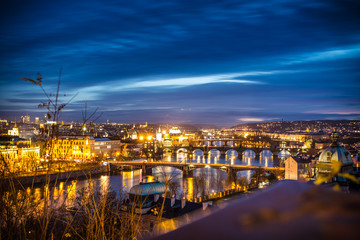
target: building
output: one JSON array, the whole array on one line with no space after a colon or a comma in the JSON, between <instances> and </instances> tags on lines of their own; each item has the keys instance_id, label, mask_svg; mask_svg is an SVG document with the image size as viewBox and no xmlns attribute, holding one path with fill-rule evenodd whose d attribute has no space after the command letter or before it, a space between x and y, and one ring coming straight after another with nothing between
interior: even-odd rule
<instances>
[{"instance_id":1,"label":"building","mask_svg":"<svg viewBox=\"0 0 360 240\"><path fill-rule=\"evenodd\" d=\"M131 139L136 140L138 139L138 134L135 129L131 129L128 133L128 135Z\"/></svg>"},{"instance_id":2,"label":"building","mask_svg":"<svg viewBox=\"0 0 360 240\"><path fill-rule=\"evenodd\" d=\"M172 136L180 135L181 134L181 130L177 127L173 127L169 130L169 134Z\"/></svg>"},{"instance_id":3,"label":"building","mask_svg":"<svg viewBox=\"0 0 360 240\"><path fill-rule=\"evenodd\" d=\"M13 129L17 129L16 124L12 130L9 130L10 136L9 134L0 136L0 156L4 161L0 161L0 169L6 172L24 172L33 170L36 166L40 158L40 147L31 147L31 144L29 140L23 139L18 136L18 131Z\"/></svg>"},{"instance_id":4,"label":"building","mask_svg":"<svg viewBox=\"0 0 360 240\"><path fill-rule=\"evenodd\" d=\"M316 142L315 145L315 149L317 150L321 150L328 146L328 143L318 142Z\"/></svg>"},{"instance_id":5,"label":"building","mask_svg":"<svg viewBox=\"0 0 360 240\"><path fill-rule=\"evenodd\" d=\"M19 128L18 130L17 125L15 121L14 127L10 130L8 130L8 135L11 136L19 136Z\"/></svg>"},{"instance_id":6,"label":"building","mask_svg":"<svg viewBox=\"0 0 360 240\"><path fill-rule=\"evenodd\" d=\"M21 117L21 122L24 123L30 123L30 115L26 114L28 115L22 116Z\"/></svg>"},{"instance_id":7,"label":"building","mask_svg":"<svg viewBox=\"0 0 360 240\"><path fill-rule=\"evenodd\" d=\"M32 124L21 124L19 128L19 137L26 139L30 139L35 136L35 135L39 133L38 127Z\"/></svg>"},{"instance_id":8,"label":"building","mask_svg":"<svg viewBox=\"0 0 360 240\"><path fill-rule=\"evenodd\" d=\"M163 135L160 126L156 133L156 140L160 142L163 140L163 136L161 135Z\"/></svg>"},{"instance_id":9,"label":"building","mask_svg":"<svg viewBox=\"0 0 360 240\"><path fill-rule=\"evenodd\" d=\"M320 155L318 160L319 166L318 170L318 175L328 175L332 173L333 169L333 163L341 163L340 173L353 173L353 160L349 151L339 144L339 134L335 131L331 135L332 141L331 145L323 150ZM333 180L335 181L344 182L347 180L341 177L335 176Z\"/></svg>"},{"instance_id":10,"label":"building","mask_svg":"<svg viewBox=\"0 0 360 240\"><path fill-rule=\"evenodd\" d=\"M145 124L141 124L140 123L139 128L147 128L148 127L148 123L146 121Z\"/></svg>"},{"instance_id":11,"label":"building","mask_svg":"<svg viewBox=\"0 0 360 240\"><path fill-rule=\"evenodd\" d=\"M285 179L294 180L307 180L311 178L312 176L312 160L309 158L303 158L298 156L294 156L294 157L291 156L285 160Z\"/></svg>"},{"instance_id":12,"label":"building","mask_svg":"<svg viewBox=\"0 0 360 240\"><path fill-rule=\"evenodd\" d=\"M91 141L91 153L92 157L101 157L110 158L114 157L119 156L122 150L121 147L121 141L119 140L112 140L108 138L93 138Z\"/></svg>"},{"instance_id":13,"label":"building","mask_svg":"<svg viewBox=\"0 0 360 240\"><path fill-rule=\"evenodd\" d=\"M91 159L91 151L90 142L92 138L89 136L60 136L54 140L54 142L52 154L54 160L87 160Z\"/></svg>"},{"instance_id":14,"label":"building","mask_svg":"<svg viewBox=\"0 0 360 240\"><path fill-rule=\"evenodd\" d=\"M0 146L0 155L3 161L1 161L0 166L1 173L2 172L13 172L18 171L20 166L16 163L18 163L18 159L17 154L18 150L17 146Z\"/></svg>"},{"instance_id":15,"label":"building","mask_svg":"<svg viewBox=\"0 0 360 240\"><path fill-rule=\"evenodd\" d=\"M164 140L163 145L165 147L171 147L172 145L172 139L167 138L167 139Z\"/></svg>"}]
</instances>

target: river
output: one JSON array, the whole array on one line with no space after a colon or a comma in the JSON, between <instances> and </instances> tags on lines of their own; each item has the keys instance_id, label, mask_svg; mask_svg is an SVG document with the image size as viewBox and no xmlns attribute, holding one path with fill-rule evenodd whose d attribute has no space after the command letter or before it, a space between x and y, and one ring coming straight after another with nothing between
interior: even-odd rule
<instances>
[{"instance_id":1,"label":"river","mask_svg":"<svg viewBox=\"0 0 360 240\"><path fill-rule=\"evenodd\" d=\"M40 200L43 196L45 191L50 191L50 197L56 200L65 201L67 206L72 206L76 197L82 189L91 185L102 191L109 187L118 194L121 192L128 192L132 186L139 184L142 180L143 182L160 181L164 181L169 178L175 183L171 189L178 199L184 195L188 200L203 193L207 194L221 191L227 188L231 188L227 181L227 173L220 170L209 168L197 169L193 170L192 176L183 178L181 170L169 167L157 167L152 169L152 174L145 175L141 170L127 171L121 172L117 175L110 175L106 174L94 176L91 180L86 179L72 180L65 182L59 182L50 188L43 187L28 188L26 192L34 194ZM259 159L255 159L254 152L246 152L240 159L237 155L237 151L230 152L225 156L220 156L219 152L214 151L206 157L202 155L202 152L196 152L190 156L185 153L180 153L175 157L171 155L164 155L163 161L196 163L215 163L258 166L273 166L273 162L271 154L266 152L261 155ZM237 177L242 177L249 181L251 177L252 172L248 170L237 173Z\"/></svg>"}]
</instances>

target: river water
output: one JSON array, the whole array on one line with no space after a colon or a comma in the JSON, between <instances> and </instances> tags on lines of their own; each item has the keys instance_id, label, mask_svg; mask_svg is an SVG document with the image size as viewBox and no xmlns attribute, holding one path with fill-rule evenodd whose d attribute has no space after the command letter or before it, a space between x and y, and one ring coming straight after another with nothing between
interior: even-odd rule
<instances>
[{"instance_id":1,"label":"river water","mask_svg":"<svg viewBox=\"0 0 360 240\"><path fill-rule=\"evenodd\" d=\"M40 200L43 196L45 191L50 191L50 197L56 200L65 201L67 206L72 206L76 196L80 193L81 189L91 186L103 191L109 187L118 194L121 192L128 192L133 186L143 182L149 182L157 180L163 182L167 179L171 179L174 183L172 189L172 193L178 198L184 196L188 199L206 194L222 191L232 187L227 181L227 173L217 169L208 168L198 169L194 169L192 176L187 177L183 177L181 170L170 167L157 167L152 169L152 175L143 173L142 170L137 170L125 172L121 172L117 175L111 175L105 174L94 177L90 180L87 179L73 180L57 183L49 189L46 187L28 188L26 192L34 194ZM219 152L214 151L206 157L202 155L202 152L196 152L189 156L185 153L180 153L176 156L164 155L163 161L195 163L213 163L258 166L273 166L273 162L271 154L266 152L261 155L259 159L255 159L255 154L252 152L247 152L239 158L237 152L231 151L225 156L220 156ZM251 177L252 171L242 171L237 173L237 177L242 177L249 181Z\"/></svg>"}]
</instances>

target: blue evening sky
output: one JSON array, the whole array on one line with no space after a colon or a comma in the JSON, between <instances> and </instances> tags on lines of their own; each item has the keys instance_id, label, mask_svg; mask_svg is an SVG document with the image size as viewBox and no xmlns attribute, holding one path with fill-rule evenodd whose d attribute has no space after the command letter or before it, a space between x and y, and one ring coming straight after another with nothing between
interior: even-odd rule
<instances>
[{"instance_id":1,"label":"blue evening sky","mask_svg":"<svg viewBox=\"0 0 360 240\"><path fill-rule=\"evenodd\" d=\"M61 91L67 95L60 100L65 101L78 92L76 97L64 110L62 120L82 121L81 111L87 101L90 110L99 107L104 113L99 121L166 123L205 123L223 126L230 126L245 122L289 120L340 119L360 119L360 2L356 0L319 0L207 1L164 1L156 0L106 1L50 1L4 0L0 12L0 118L18 119L27 112L32 118L44 115L44 110L36 108L45 98L40 88L22 80L18 77L35 77L39 71L44 79L44 88L49 92L55 92L59 69L63 69Z\"/></svg>"}]
</instances>

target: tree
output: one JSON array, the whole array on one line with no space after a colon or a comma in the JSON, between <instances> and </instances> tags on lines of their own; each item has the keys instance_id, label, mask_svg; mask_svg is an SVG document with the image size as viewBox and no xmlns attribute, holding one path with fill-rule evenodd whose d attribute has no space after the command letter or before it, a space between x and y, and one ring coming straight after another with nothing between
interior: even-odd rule
<instances>
[{"instance_id":1,"label":"tree","mask_svg":"<svg viewBox=\"0 0 360 240\"><path fill-rule=\"evenodd\" d=\"M246 176L239 176L241 177L237 178L236 183L237 186L242 187L247 186L249 184L247 179Z\"/></svg>"},{"instance_id":2,"label":"tree","mask_svg":"<svg viewBox=\"0 0 360 240\"><path fill-rule=\"evenodd\" d=\"M180 173L174 169L169 173L165 171L164 167L162 167L161 173L163 181L163 182L165 185L165 191L163 201L161 205L158 217L159 222L160 221L164 212L165 200L171 187L173 188L173 190L177 189L177 187L175 183L174 184L176 177L177 179L180 174Z\"/></svg>"},{"instance_id":3,"label":"tree","mask_svg":"<svg viewBox=\"0 0 360 240\"><path fill-rule=\"evenodd\" d=\"M222 172L217 172L216 176L215 177L212 182L212 187L216 190L214 191L219 192L223 190L224 189L225 181L226 180Z\"/></svg>"},{"instance_id":4,"label":"tree","mask_svg":"<svg viewBox=\"0 0 360 240\"><path fill-rule=\"evenodd\" d=\"M251 179L251 184L256 184L256 186L260 183L266 180L266 173L264 169L260 167L252 174Z\"/></svg>"},{"instance_id":5,"label":"tree","mask_svg":"<svg viewBox=\"0 0 360 240\"><path fill-rule=\"evenodd\" d=\"M40 87L47 100L38 105L39 108L43 108L47 109L47 118L51 120L50 125L46 124L43 134L43 138L45 139L45 147L47 151L46 156L45 156L48 161L48 170L51 171L51 165L53 160L54 142L58 136L58 130L59 124L58 126L59 119L61 112L77 95L77 93L66 102L64 103L60 103L60 96L66 96L66 94L60 94L60 89L62 69L60 69L56 92L55 94L47 92L43 87L43 79L40 73L37 73L37 79L19 77L24 81L28 81Z\"/></svg>"}]
</instances>

